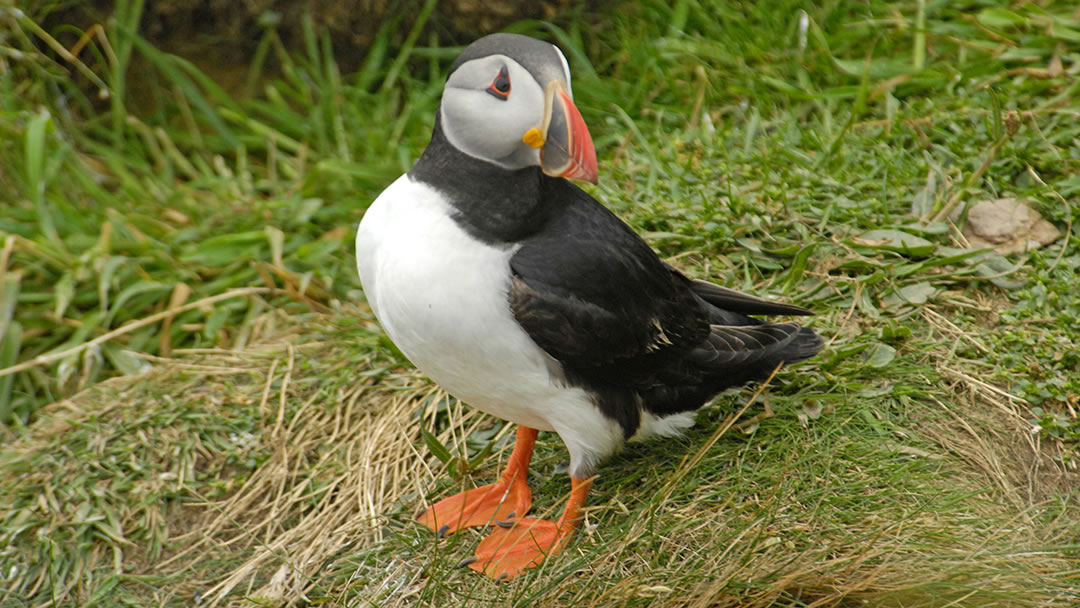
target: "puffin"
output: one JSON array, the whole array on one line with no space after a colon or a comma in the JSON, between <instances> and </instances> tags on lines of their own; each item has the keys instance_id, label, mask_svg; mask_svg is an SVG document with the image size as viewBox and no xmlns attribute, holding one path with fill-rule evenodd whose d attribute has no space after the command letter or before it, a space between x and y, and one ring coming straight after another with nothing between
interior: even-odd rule
<instances>
[{"instance_id":1,"label":"puffin","mask_svg":"<svg viewBox=\"0 0 1080 608\"><path fill-rule=\"evenodd\" d=\"M356 262L365 297L386 334L417 368L457 399L491 415L517 424L516 442L497 481L435 502L417 518L440 537L466 528L495 525L463 565L498 580L509 580L565 549L576 531L598 465L629 440L674 436L694 424L694 413L724 389L767 378L779 366L809 359L824 347L820 335L794 322L767 322L757 317L811 315L808 309L756 297L686 275L660 258L642 237L572 180L598 183L598 163L591 135L573 99L568 61L557 45L522 35L496 32L469 44L450 66L429 144L411 169L386 188L366 210L356 234ZM527 473L539 431L557 432L568 452L571 490L560 517L553 521L527 517L532 503Z\"/></svg>"}]
</instances>

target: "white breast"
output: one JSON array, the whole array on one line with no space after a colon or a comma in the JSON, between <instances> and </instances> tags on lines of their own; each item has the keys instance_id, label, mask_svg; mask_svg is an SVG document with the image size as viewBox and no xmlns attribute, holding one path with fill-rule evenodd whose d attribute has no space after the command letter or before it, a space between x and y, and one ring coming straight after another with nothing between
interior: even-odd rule
<instances>
[{"instance_id":1,"label":"white breast","mask_svg":"<svg viewBox=\"0 0 1080 608\"><path fill-rule=\"evenodd\" d=\"M514 319L508 301L511 276L509 262L515 248L489 245L468 235L451 217L451 208L439 192L404 175L393 183L368 209L359 227L356 242L358 271L367 298L377 318L400 350L421 370L457 398L487 413L533 428L558 431L571 453L571 469L584 471L617 448L622 439L618 424L602 415L585 391L554 381L549 370L556 363L534 343Z\"/></svg>"}]
</instances>

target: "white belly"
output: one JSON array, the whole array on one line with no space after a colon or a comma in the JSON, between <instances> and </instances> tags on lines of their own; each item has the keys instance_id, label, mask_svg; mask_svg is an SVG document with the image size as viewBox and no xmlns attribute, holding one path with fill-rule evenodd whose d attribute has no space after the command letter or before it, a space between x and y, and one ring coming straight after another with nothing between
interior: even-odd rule
<instances>
[{"instance_id":1,"label":"white belly","mask_svg":"<svg viewBox=\"0 0 1080 608\"><path fill-rule=\"evenodd\" d=\"M512 248L490 246L470 237L450 216L450 208L436 191L403 175L374 201L359 226L356 246L360 277L370 305L392 340L417 367L456 397L481 410L516 423L543 430L555 430L550 417L551 401L587 399L582 391L553 382L549 371L550 357L535 345L513 318L508 301Z\"/></svg>"}]
</instances>

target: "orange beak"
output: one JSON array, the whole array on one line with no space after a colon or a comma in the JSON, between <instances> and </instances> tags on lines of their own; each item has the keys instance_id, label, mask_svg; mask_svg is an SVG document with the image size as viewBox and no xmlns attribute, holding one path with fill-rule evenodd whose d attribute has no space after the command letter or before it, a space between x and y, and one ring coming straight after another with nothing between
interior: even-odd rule
<instances>
[{"instance_id":1,"label":"orange beak","mask_svg":"<svg viewBox=\"0 0 1080 608\"><path fill-rule=\"evenodd\" d=\"M598 180L598 171L596 155L591 136L583 119L561 82L553 81L548 86L545 93L545 117L542 130L541 168L544 173L551 176L582 180L595 184Z\"/></svg>"}]
</instances>

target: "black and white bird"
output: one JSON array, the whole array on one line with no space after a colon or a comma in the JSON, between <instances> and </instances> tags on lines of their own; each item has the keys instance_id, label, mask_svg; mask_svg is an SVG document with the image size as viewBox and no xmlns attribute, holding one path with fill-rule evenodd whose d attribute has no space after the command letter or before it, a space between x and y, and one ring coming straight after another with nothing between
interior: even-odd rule
<instances>
[{"instance_id":1,"label":"black and white bird","mask_svg":"<svg viewBox=\"0 0 1080 608\"><path fill-rule=\"evenodd\" d=\"M497 578L510 578L563 548L572 535L598 464L630 439L673 435L693 424L693 412L723 389L767 377L778 365L808 359L824 346L818 334L793 322L766 323L749 315L809 315L807 310L754 297L686 276L661 260L639 235L569 179L596 182L598 173L592 138L572 99L571 76L565 55L553 44L519 35L494 33L469 45L450 68L430 143L413 168L387 188L368 209L357 231L356 252L359 273L369 305L391 339L419 369L457 398L481 410L519 425L515 447L498 482L439 501L418 518L441 535L467 527L499 523L467 562L471 568ZM539 430L557 432L569 450L572 492L561 517L555 522L526 518L532 498L525 478Z\"/></svg>"}]
</instances>

